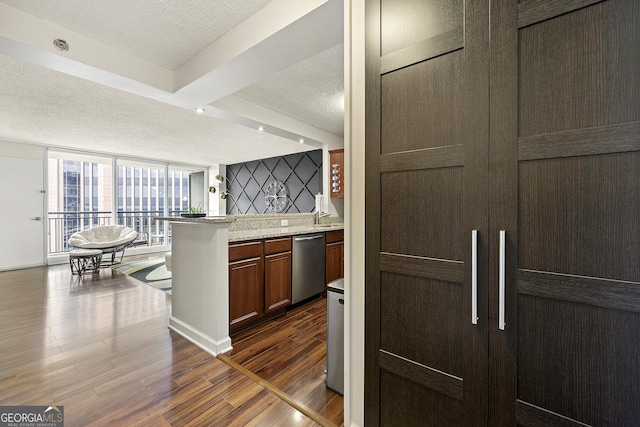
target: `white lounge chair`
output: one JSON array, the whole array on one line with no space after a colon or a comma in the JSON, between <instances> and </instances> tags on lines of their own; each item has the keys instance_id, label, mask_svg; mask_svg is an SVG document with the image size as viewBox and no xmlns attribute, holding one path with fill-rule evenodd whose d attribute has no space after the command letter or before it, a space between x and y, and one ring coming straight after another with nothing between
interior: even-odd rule
<instances>
[{"instance_id":1,"label":"white lounge chair","mask_svg":"<svg viewBox=\"0 0 640 427\"><path fill-rule=\"evenodd\" d=\"M125 249L135 241L138 235L138 232L129 227L122 225L105 225L95 227L77 232L71 235L68 242L70 246L80 249L98 249L102 250L103 254L111 254L111 260L104 264L103 258L103 265L112 265L119 264L122 260ZM120 253L120 258L116 260L116 253Z\"/></svg>"}]
</instances>

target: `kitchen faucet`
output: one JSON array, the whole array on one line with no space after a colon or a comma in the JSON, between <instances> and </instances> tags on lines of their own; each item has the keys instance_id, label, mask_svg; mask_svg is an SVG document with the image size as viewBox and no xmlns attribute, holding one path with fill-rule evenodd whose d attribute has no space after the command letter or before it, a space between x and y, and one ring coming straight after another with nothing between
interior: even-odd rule
<instances>
[{"instance_id":1,"label":"kitchen faucet","mask_svg":"<svg viewBox=\"0 0 640 427\"><path fill-rule=\"evenodd\" d=\"M320 218L330 216L330 213L328 212L322 213L318 211L317 210L314 214L314 224L316 225L320 224Z\"/></svg>"}]
</instances>

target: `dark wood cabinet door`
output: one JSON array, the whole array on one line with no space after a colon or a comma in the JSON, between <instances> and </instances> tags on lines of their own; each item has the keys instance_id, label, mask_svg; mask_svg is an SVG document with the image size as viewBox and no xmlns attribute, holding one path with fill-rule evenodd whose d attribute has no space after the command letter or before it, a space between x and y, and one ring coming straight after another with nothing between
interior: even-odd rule
<instances>
[{"instance_id":1,"label":"dark wood cabinet door","mask_svg":"<svg viewBox=\"0 0 640 427\"><path fill-rule=\"evenodd\" d=\"M640 30L640 2L633 0L584 1L506 0L465 1L463 29L457 2L370 0L366 7L367 35L367 185L367 302L365 412L366 425L640 426L640 262L640 101ZM466 236L477 230L477 324L470 324L472 252Z\"/></svg>"},{"instance_id":2,"label":"dark wood cabinet door","mask_svg":"<svg viewBox=\"0 0 640 427\"><path fill-rule=\"evenodd\" d=\"M274 254L265 256L265 312L270 313L282 309L291 304L291 251Z\"/></svg>"},{"instance_id":3,"label":"dark wood cabinet door","mask_svg":"<svg viewBox=\"0 0 640 427\"><path fill-rule=\"evenodd\" d=\"M325 276L326 284L328 284L336 279L344 277L344 243L342 241L326 244L325 255Z\"/></svg>"},{"instance_id":4,"label":"dark wood cabinet door","mask_svg":"<svg viewBox=\"0 0 640 427\"><path fill-rule=\"evenodd\" d=\"M263 257L258 257L229 263L229 298L230 332L236 331L246 324L264 315L264 276Z\"/></svg>"},{"instance_id":5,"label":"dark wood cabinet door","mask_svg":"<svg viewBox=\"0 0 640 427\"><path fill-rule=\"evenodd\" d=\"M490 341L491 354L489 391L491 398L490 425L542 426L547 425L639 426L640 418L640 224L640 1L628 0L560 2L524 1L498 1L492 11L492 49L491 134L491 230L505 230L505 330L497 327L500 294L492 287ZM490 283L499 282L499 235L492 235L490 254L496 254L491 264Z\"/></svg>"},{"instance_id":6,"label":"dark wood cabinet door","mask_svg":"<svg viewBox=\"0 0 640 427\"><path fill-rule=\"evenodd\" d=\"M365 360L365 421L367 426L464 426L485 425L487 416L487 325L488 159L488 14L488 1L460 0L368 0L366 4L366 123L366 317ZM478 314L472 319L472 230L478 235Z\"/></svg>"}]
</instances>

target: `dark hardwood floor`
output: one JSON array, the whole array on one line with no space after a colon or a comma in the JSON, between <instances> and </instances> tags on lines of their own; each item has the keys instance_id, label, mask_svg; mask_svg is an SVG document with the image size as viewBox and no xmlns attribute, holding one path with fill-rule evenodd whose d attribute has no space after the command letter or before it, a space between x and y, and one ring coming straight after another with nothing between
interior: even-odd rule
<instances>
[{"instance_id":1,"label":"dark hardwood floor","mask_svg":"<svg viewBox=\"0 0 640 427\"><path fill-rule=\"evenodd\" d=\"M319 329L305 338L305 323L313 331L310 316L317 310L317 327L322 326L322 298L307 308L300 308L281 320L295 322L286 326L271 322L235 337L231 359L240 358L262 378L269 378L268 386L207 353L167 328L171 297L130 277L104 268L94 275L72 276L66 265L0 272L0 405L64 405L65 426L184 426L313 426L327 420L338 425L342 423L342 399L325 392L323 381L324 368L320 358L324 332ZM270 335L276 331L287 337L278 348L290 351L273 351L261 357L255 343L260 343L259 329ZM320 412L318 418L310 418L287 403L273 388L282 391L304 406ZM307 354L291 347L290 341L307 350Z\"/></svg>"},{"instance_id":2,"label":"dark hardwood floor","mask_svg":"<svg viewBox=\"0 0 640 427\"><path fill-rule=\"evenodd\" d=\"M269 321L232 337L233 350L228 355L232 360L288 395L321 416L325 417L334 424L341 425L343 421L343 397L325 387L326 353L326 298L322 297L313 300L288 312L285 317Z\"/></svg>"}]
</instances>

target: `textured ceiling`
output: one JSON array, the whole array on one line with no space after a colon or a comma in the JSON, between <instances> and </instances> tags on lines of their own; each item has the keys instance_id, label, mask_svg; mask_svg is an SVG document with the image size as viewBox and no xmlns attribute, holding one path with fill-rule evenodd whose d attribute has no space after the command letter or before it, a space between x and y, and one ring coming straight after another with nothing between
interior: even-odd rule
<instances>
[{"instance_id":1,"label":"textured ceiling","mask_svg":"<svg viewBox=\"0 0 640 427\"><path fill-rule=\"evenodd\" d=\"M311 150L323 145L333 148L342 143L343 127L342 93L343 89L342 0L140 0L132 1L118 0L0 0L0 139L203 165L220 163L229 164ZM74 41L69 55L55 51L50 40L56 37L65 37L66 28ZM224 92L244 102L243 108L219 107L217 101ZM181 80L176 90L153 86L159 75L169 83ZM244 73L243 64L264 63L263 73ZM208 107L204 115L198 115L193 112L194 104ZM267 132L256 132L257 125L265 125ZM119 50L133 56L117 57ZM102 50L105 45L118 51Z\"/></svg>"},{"instance_id":2,"label":"textured ceiling","mask_svg":"<svg viewBox=\"0 0 640 427\"><path fill-rule=\"evenodd\" d=\"M339 45L322 53L290 67L236 93L237 96L264 106L337 135L343 136L343 104L344 100L343 79L344 60L343 55L343 45Z\"/></svg>"},{"instance_id":3,"label":"textured ceiling","mask_svg":"<svg viewBox=\"0 0 640 427\"><path fill-rule=\"evenodd\" d=\"M65 0L61 1L41 0L1 0L6 4L24 11L30 14L106 43L140 58L174 70L273 0L178 0Z\"/></svg>"},{"instance_id":4,"label":"textured ceiling","mask_svg":"<svg viewBox=\"0 0 640 427\"><path fill-rule=\"evenodd\" d=\"M92 82L0 55L0 139L15 141L46 141L47 145L139 157L171 160L175 162L207 165L211 163L236 163L236 159L256 150L268 157L280 155L282 150L293 153L310 149L298 143L222 120L197 114L190 111Z\"/></svg>"}]
</instances>

